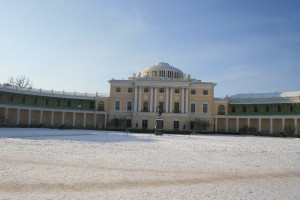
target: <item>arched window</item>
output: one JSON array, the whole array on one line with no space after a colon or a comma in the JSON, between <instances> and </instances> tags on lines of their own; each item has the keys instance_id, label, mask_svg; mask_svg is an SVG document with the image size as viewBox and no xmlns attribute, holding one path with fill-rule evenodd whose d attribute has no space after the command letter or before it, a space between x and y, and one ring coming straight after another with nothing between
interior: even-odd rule
<instances>
[{"instance_id":1,"label":"arched window","mask_svg":"<svg viewBox=\"0 0 300 200\"><path fill-rule=\"evenodd\" d=\"M225 115L225 106L223 105L219 105L218 110L218 115Z\"/></svg>"},{"instance_id":2,"label":"arched window","mask_svg":"<svg viewBox=\"0 0 300 200\"><path fill-rule=\"evenodd\" d=\"M98 111L104 111L104 107L105 107L104 101L99 101L98 104Z\"/></svg>"}]
</instances>

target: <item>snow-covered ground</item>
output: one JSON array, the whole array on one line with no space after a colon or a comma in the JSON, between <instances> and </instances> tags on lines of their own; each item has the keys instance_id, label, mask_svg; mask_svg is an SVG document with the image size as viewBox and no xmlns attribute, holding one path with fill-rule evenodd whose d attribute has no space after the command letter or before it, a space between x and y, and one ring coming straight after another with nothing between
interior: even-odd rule
<instances>
[{"instance_id":1,"label":"snow-covered ground","mask_svg":"<svg viewBox=\"0 0 300 200\"><path fill-rule=\"evenodd\" d=\"M146 134L129 134L117 132L78 130L29 129L0 128L0 199L300 199L300 138L280 138L229 136L215 135L193 135L189 136L177 135L169 135L157 136Z\"/></svg>"}]
</instances>

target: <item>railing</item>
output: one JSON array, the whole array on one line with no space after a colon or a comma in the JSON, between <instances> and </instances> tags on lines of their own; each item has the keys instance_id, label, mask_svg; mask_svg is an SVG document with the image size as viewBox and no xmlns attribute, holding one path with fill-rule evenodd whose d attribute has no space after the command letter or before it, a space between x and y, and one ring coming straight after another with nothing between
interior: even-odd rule
<instances>
[{"instance_id":1,"label":"railing","mask_svg":"<svg viewBox=\"0 0 300 200\"><path fill-rule=\"evenodd\" d=\"M229 98L229 103L239 103L243 104L252 103L277 103L282 102L286 103L291 102L300 102L300 96L296 96L292 97L282 97L264 98Z\"/></svg>"},{"instance_id":2,"label":"railing","mask_svg":"<svg viewBox=\"0 0 300 200\"><path fill-rule=\"evenodd\" d=\"M7 84L0 84L0 90L12 91L17 93L18 92L23 92L36 93L39 95L44 95L42 94L50 95L54 95L79 97L108 97L109 95L110 94L104 93L100 93L96 92L95 94L93 93L87 93L72 92L61 91L51 90L40 89L32 88L24 88Z\"/></svg>"}]
</instances>

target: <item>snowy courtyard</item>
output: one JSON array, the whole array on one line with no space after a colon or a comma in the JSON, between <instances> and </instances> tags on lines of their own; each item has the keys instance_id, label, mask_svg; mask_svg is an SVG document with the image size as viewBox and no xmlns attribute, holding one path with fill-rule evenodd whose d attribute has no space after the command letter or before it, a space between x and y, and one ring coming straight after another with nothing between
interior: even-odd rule
<instances>
[{"instance_id":1,"label":"snowy courtyard","mask_svg":"<svg viewBox=\"0 0 300 200\"><path fill-rule=\"evenodd\" d=\"M280 138L245 136L207 135L169 135L157 136L149 134L135 134L118 132L83 130L28 129L14 128L0 128L0 199L240 199L300 199L300 138Z\"/></svg>"}]
</instances>

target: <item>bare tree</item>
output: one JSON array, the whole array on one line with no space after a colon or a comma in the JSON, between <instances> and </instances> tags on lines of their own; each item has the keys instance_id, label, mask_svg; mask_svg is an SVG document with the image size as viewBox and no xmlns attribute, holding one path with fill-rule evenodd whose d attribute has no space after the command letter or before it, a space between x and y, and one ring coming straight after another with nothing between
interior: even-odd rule
<instances>
[{"instance_id":1,"label":"bare tree","mask_svg":"<svg viewBox=\"0 0 300 200\"><path fill-rule=\"evenodd\" d=\"M9 85L17 86L23 88L32 88L32 84L33 85L29 78L25 76L21 75L23 76L19 76L15 77L13 76L9 77L8 82Z\"/></svg>"}]
</instances>

